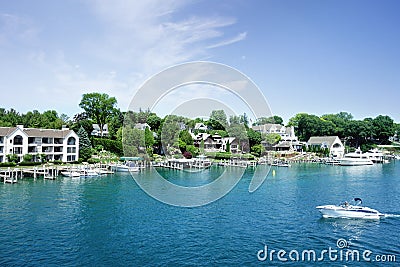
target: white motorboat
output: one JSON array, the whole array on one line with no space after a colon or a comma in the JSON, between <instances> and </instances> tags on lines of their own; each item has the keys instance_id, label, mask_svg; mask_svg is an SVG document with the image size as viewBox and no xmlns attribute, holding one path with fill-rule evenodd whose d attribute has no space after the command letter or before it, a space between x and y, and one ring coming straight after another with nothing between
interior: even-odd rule
<instances>
[{"instance_id":1,"label":"white motorboat","mask_svg":"<svg viewBox=\"0 0 400 267\"><path fill-rule=\"evenodd\" d=\"M80 173L80 176L83 177L92 177L99 176L99 173L94 170L90 169L82 169Z\"/></svg>"},{"instance_id":2,"label":"white motorboat","mask_svg":"<svg viewBox=\"0 0 400 267\"><path fill-rule=\"evenodd\" d=\"M79 177L82 175L79 172L75 171L62 171L60 172L63 176L70 177Z\"/></svg>"},{"instance_id":3,"label":"white motorboat","mask_svg":"<svg viewBox=\"0 0 400 267\"><path fill-rule=\"evenodd\" d=\"M368 165L372 165L374 164L372 160L368 157L368 155L363 154L359 147L355 152L345 154L344 157L339 160L339 165L344 166L353 166Z\"/></svg>"},{"instance_id":4,"label":"white motorboat","mask_svg":"<svg viewBox=\"0 0 400 267\"><path fill-rule=\"evenodd\" d=\"M121 156L120 161L124 161L119 163L111 164L109 166L111 170L111 171L120 172L137 172L141 169L140 168L139 164L137 164L138 161L142 161L144 159L140 157L122 157Z\"/></svg>"},{"instance_id":5,"label":"white motorboat","mask_svg":"<svg viewBox=\"0 0 400 267\"><path fill-rule=\"evenodd\" d=\"M118 164L110 165L112 171L119 172L138 172L140 170L139 166L136 166L136 164L127 162L128 163L122 164Z\"/></svg>"},{"instance_id":6,"label":"white motorboat","mask_svg":"<svg viewBox=\"0 0 400 267\"><path fill-rule=\"evenodd\" d=\"M374 209L367 207L361 206L362 202L361 198L356 198L353 200L357 203L351 206L347 201L342 204L338 205L324 205L315 207L321 212L323 218L345 218L368 219L379 219L385 215Z\"/></svg>"},{"instance_id":7,"label":"white motorboat","mask_svg":"<svg viewBox=\"0 0 400 267\"><path fill-rule=\"evenodd\" d=\"M212 162L204 155L198 155L195 159L194 157L193 165L200 168L206 168L211 166L212 164Z\"/></svg>"},{"instance_id":8,"label":"white motorboat","mask_svg":"<svg viewBox=\"0 0 400 267\"><path fill-rule=\"evenodd\" d=\"M279 167L291 167L291 165L285 162L280 162L276 165Z\"/></svg>"}]
</instances>

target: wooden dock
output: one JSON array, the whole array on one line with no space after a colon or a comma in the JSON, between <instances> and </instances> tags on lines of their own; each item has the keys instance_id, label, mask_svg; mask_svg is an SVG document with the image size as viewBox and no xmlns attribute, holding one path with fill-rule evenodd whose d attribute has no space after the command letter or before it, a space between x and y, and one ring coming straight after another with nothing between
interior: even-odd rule
<instances>
[{"instance_id":1,"label":"wooden dock","mask_svg":"<svg viewBox=\"0 0 400 267\"><path fill-rule=\"evenodd\" d=\"M59 167L57 166L41 166L43 167L23 168L13 168L9 167L6 169L0 169L0 178L2 178L4 184L5 183L9 183L13 184L18 182L18 180L22 179L25 177L32 177L36 180L39 176L44 178L45 179L49 179L53 180L56 179L59 174Z\"/></svg>"},{"instance_id":2,"label":"wooden dock","mask_svg":"<svg viewBox=\"0 0 400 267\"><path fill-rule=\"evenodd\" d=\"M4 183L12 183L10 184L17 183L18 181L18 175L21 179L23 176L23 175L18 168L13 168L12 170L9 166L6 170L1 170L0 173L0 177L2 177Z\"/></svg>"}]
</instances>

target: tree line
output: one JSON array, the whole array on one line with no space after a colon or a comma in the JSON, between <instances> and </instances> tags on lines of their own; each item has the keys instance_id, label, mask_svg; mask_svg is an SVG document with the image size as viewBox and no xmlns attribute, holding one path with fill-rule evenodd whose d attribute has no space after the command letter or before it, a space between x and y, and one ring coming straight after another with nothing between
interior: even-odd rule
<instances>
[{"instance_id":1,"label":"tree line","mask_svg":"<svg viewBox=\"0 0 400 267\"><path fill-rule=\"evenodd\" d=\"M304 113L299 113L297 114L289 120L288 126L294 126L297 135L301 141L307 141L312 136L338 136L340 139L345 140L348 145L355 146L360 146L368 144L389 144L390 142L389 138L400 132L400 124L394 122L392 118L386 115L379 115L374 118L366 118L362 120L355 120L351 114L347 112L340 112L336 114L327 114L320 116Z\"/></svg>"},{"instance_id":2,"label":"tree line","mask_svg":"<svg viewBox=\"0 0 400 267\"><path fill-rule=\"evenodd\" d=\"M253 130L250 126L272 123L283 125L283 118L276 116L259 118L251 125L246 114L228 117L223 110L213 110L207 120L199 118L192 119L174 115L168 115L162 118L149 110L145 110L122 112L117 107L117 99L106 94L96 93L83 94L79 105L84 111L75 115L71 118L64 114L59 114L53 110L45 111L41 113L36 110L22 114L13 109L7 110L0 108L0 126L11 127L22 124L26 127L60 129L64 124L73 130L80 136L80 157L86 160L95 152L104 149L119 155L135 156L141 154L151 155L154 153L172 155L178 153L191 157L201 153L200 148L194 146L194 141L189 131L190 128L196 134L202 131L194 129L196 124L200 122L207 126L206 133L213 135L217 134L223 137L235 137L239 143L241 151L250 152L254 155L259 156L265 151L261 144L262 140L272 145L278 143L280 139L279 134L262 134ZM351 114L346 112L341 112L336 114L327 114L320 116L304 113L299 113L290 119L287 126L293 126L300 141L306 141L312 136L329 136L336 135L346 141L346 145L359 146L374 144L389 144L389 138L396 133L400 133L400 124L394 123L393 119L388 116L380 115L374 118L366 118L362 120L355 120ZM103 125L108 124L108 137L92 137L93 124L98 124L102 135ZM139 123L146 123L151 127L141 130L134 126Z\"/></svg>"}]
</instances>

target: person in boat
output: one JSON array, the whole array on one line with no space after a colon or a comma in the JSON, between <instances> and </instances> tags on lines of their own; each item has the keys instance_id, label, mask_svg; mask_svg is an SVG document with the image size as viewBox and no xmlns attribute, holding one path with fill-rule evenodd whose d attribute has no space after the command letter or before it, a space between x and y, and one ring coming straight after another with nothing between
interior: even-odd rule
<instances>
[{"instance_id":1,"label":"person in boat","mask_svg":"<svg viewBox=\"0 0 400 267\"><path fill-rule=\"evenodd\" d=\"M343 205L345 208L349 207L349 202L345 201Z\"/></svg>"}]
</instances>

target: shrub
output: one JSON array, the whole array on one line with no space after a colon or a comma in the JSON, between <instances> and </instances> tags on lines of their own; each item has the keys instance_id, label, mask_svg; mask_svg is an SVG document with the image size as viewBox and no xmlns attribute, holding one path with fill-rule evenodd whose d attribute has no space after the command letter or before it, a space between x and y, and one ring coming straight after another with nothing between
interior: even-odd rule
<instances>
[{"instance_id":1,"label":"shrub","mask_svg":"<svg viewBox=\"0 0 400 267\"><path fill-rule=\"evenodd\" d=\"M16 163L12 162L3 162L5 163L0 163L0 167L15 167L16 165Z\"/></svg>"},{"instance_id":2,"label":"shrub","mask_svg":"<svg viewBox=\"0 0 400 267\"><path fill-rule=\"evenodd\" d=\"M192 157L192 153L188 151L185 151L183 154L183 156L187 159L191 159Z\"/></svg>"},{"instance_id":3,"label":"shrub","mask_svg":"<svg viewBox=\"0 0 400 267\"><path fill-rule=\"evenodd\" d=\"M53 160L55 161L51 161L48 163L54 163L52 164L59 165L64 163L60 160Z\"/></svg>"},{"instance_id":4,"label":"shrub","mask_svg":"<svg viewBox=\"0 0 400 267\"><path fill-rule=\"evenodd\" d=\"M215 159L230 159L232 157L232 153L228 152L217 152L215 155Z\"/></svg>"},{"instance_id":5,"label":"shrub","mask_svg":"<svg viewBox=\"0 0 400 267\"><path fill-rule=\"evenodd\" d=\"M115 140L108 139L104 138L93 138L92 140L94 147L96 147L100 148L101 145L105 150L114 153L118 155L122 155L123 153L122 142Z\"/></svg>"},{"instance_id":6,"label":"shrub","mask_svg":"<svg viewBox=\"0 0 400 267\"><path fill-rule=\"evenodd\" d=\"M40 162L35 162L27 161L23 161L21 162L17 165L22 166L37 166L43 164Z\"/></svg>"},{"instance_id":7,"label":"shrub","mask_svg":"<svg viewBox=\"0 0 400 267\"><path fill-rule=\"evenodd\" d=\"M99 163L100 161L100 159L96 158L90 158L86 161L90 164Z\"/></svg>"}]
</instances>

